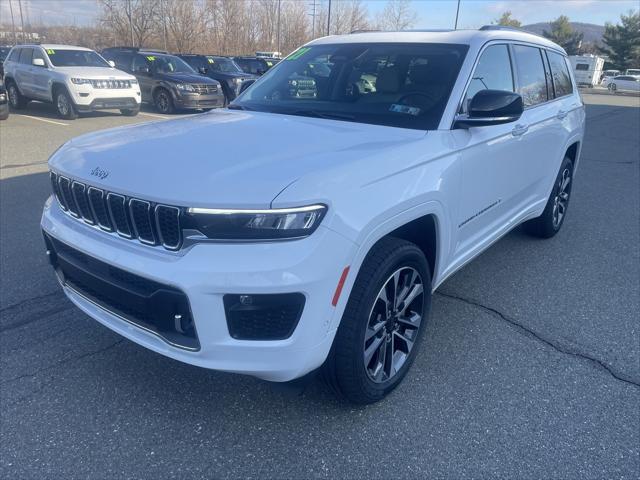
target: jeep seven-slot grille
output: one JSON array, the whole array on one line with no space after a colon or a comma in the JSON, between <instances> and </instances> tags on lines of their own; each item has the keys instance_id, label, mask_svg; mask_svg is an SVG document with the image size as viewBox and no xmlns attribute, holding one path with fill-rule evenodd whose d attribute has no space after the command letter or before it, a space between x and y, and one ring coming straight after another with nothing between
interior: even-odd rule
<instances>
[{"instance_id":1,"label":"jeep seven-slot grille","mask_svg":"<svg viewBox=\"0 0 640 480\"><path fill-rule=\"evenodd\" d=\"M51 172L52 189L62 209L76 218L107 232L114 232L123 237L130 239L136 239L147 245L161 245L168 250L176 250L180 248L182 241L182 236L180 222L180 207L157 204L141 199L128 197L79 182Z\"/></svg>"},{"instance_id":2,"label":"jeep seven-slot grille","mask_svg":"<svg viewBox=\"0 0 640 480\"><path fill-rule=\"evenodd\" d=\"M100 89L127 89L131 88L131 81L129 80L102 79L97 79L95 80L90 80L93 88Z\"/></svg>"}]
</instances>

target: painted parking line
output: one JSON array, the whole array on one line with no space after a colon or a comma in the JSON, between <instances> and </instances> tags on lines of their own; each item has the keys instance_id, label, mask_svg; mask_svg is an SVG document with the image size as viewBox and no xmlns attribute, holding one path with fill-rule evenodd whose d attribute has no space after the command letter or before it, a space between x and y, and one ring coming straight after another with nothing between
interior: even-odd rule
<instances>
[{"instance_id":1,"label":"painted parking line","mask_svg":"<svg viewBox=\"0 0 640 480\"><path fill-rule=\"evenodd\" d=\"M17 114L17 116L24 117L44 122L63 126L69 126L69 124L67 123L60 122L41 118L23 114Z\"/></svg>"},{"instance_id":2,"label":"painted parking line","mask_svg":"<svg viewBox=\"0 0 640 480\"><path fill-rule=\"evenodd\" d=\"M152 117L165 119L169 119L170 117L160 115L156 114L149 113L143 112L139 112L139 115L149 116Z\"/></svg>"}]
</instances>

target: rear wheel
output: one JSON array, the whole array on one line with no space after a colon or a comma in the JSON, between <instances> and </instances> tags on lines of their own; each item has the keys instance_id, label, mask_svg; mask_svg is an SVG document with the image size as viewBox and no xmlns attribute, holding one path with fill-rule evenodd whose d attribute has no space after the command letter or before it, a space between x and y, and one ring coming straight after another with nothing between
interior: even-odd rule
<instances>
[{"instance_id":1,"label":"rear wheel","mask_svg":"<svg viewBox=\"0 0 640 480\"><path fill-rule=\"evenodd\" d=\"M572 185L573 163L569 157L565 157L562 164L544 211L540 216L525 223L524 228L530 234L542 238L551 238L560 230L566 217L568 207L571 193Z\"/></svg>"},{"instance_id":2,"label":"rear wheel","mask_svg":"<svg viewBox=\"0 0 640 480\"><path fill-rule=\"evenodd\" d=\"M617 87L615 83L611 83L610 85L609 83L609 90L614 93L616 93L617 89Z\"/></svg>"},{"instance_id":3,"label":"rear wheel","mask_svg":"<svg viewBox=\"0 0 640 480\"><path fill-rule=\"evenodd\" d=\"M13 80L7 83L7 93L10 107L15 110L24 109L28 101L20 92L17 86Z\"/></svg>"},{"instance_id":4,"label":"rear wheel","mask_svg":"<svg viewBox=\"0 0 640 480\"><path fill-rule=\"evenodd\" d=\"M164 89L159 89L154 96L154 104L156 108L159 113L167 114L171 114L175 111L175 107L171 95L168 91Z\"/></svg>"},{"instance_id":5,"label":"rear wheel","mask_svg":"<svg viewBox=\"0 0 640 480\"><path fill-rule=\"evenodd\" d=\"M427 322L431 300L431 278L426 258L418 246L403 240L390 237L381 240L367 256L357 277L331 350L323 369L325 379L338 395L353 403L366 404L381 400L401 382L414 360Z\"/></svg>"},{"instance_id":6,"label":"rear wheel","mask_svg":"<svg viewBox=\"0 0 640 480\"><path fill-rule=\"evenodd\" d=\"M54 96L54 103L59 116L64 119L71 120L76 119L78 116L72 101L69 95L65 89L60 88L55 91Z\"/></svg>"}]
</instances>

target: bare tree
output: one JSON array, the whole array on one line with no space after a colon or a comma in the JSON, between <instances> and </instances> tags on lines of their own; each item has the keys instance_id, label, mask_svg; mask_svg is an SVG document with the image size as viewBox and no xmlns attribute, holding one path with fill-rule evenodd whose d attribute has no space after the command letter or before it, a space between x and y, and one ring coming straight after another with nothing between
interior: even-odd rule
<instances>
[{"instance_id":1,"label":"bare tree","mask_svg":"<svg viewBox=\"0 0 640 480\"><path fill-rule=\"evenodd\" d=\"M417 12L413 8L411 4L411 0L389 0L382 12L378 16L377 21L379 29L396 31L409 29L414 26L418 18Z\"/></svg>"},{"instance_id":2,"label":"bare tree","mask_svg":"<svg viewBox=\"0 0 640 480\"><path fill-rule=\"evenodd\" d=\"M168 33L170 41L169 45L176 51L182 53L192 53L196 49L202 46L202 40L209 24L209 20L208 11L204 8L202 3L182 0L165 0L165 7L162 13L165 17L161 20L166 23Z\"/></svg>"},{"instance_id":3,"label":"bare tree","mask_svg":"<svg viewBox=\"0 0 640 480\"><path fill-rule=\"evenodd\" d=\"M364 30L370 28L369 13L365 4L360 0L333 0L331 17L330 34L345 34L357 30ZM326 14L323 10L323 18L326 18Z\"/></svg>"},{"instance_id":4,"label":"bare tree","mask_svg":"<svg viewBox=\"0 0 640 480\"><path fill-rule=\"evenodd\" d=\"M157 33L157 21L160 10L160 0L99 0L99 3L102 7L102 14L100 20L103 25L106 25L113 30L117 38L128 40L124 43L132 43L133 39L133 46L146 46L148 41Z\"/></svg>"}]
</instances>

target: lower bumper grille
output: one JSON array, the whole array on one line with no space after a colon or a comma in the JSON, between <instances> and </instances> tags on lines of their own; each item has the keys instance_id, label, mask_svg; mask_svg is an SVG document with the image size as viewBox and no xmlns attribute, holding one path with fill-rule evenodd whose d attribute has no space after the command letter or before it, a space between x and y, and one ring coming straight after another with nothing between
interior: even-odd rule
<instances>
[{"instance_id":1,"label":"lower bumper grille","mask_svg":"<svg viewBox=\"0 0 640 480\"><path fill-rule=\"evenodd\" d=\"M178 289L139 276L100 261L61 242L44 233L46 246L50 253L50 260L62 283L105 310L160 337L174 346L197 351L200 347L187 296Z\"/></svg>"}]
</instances>

